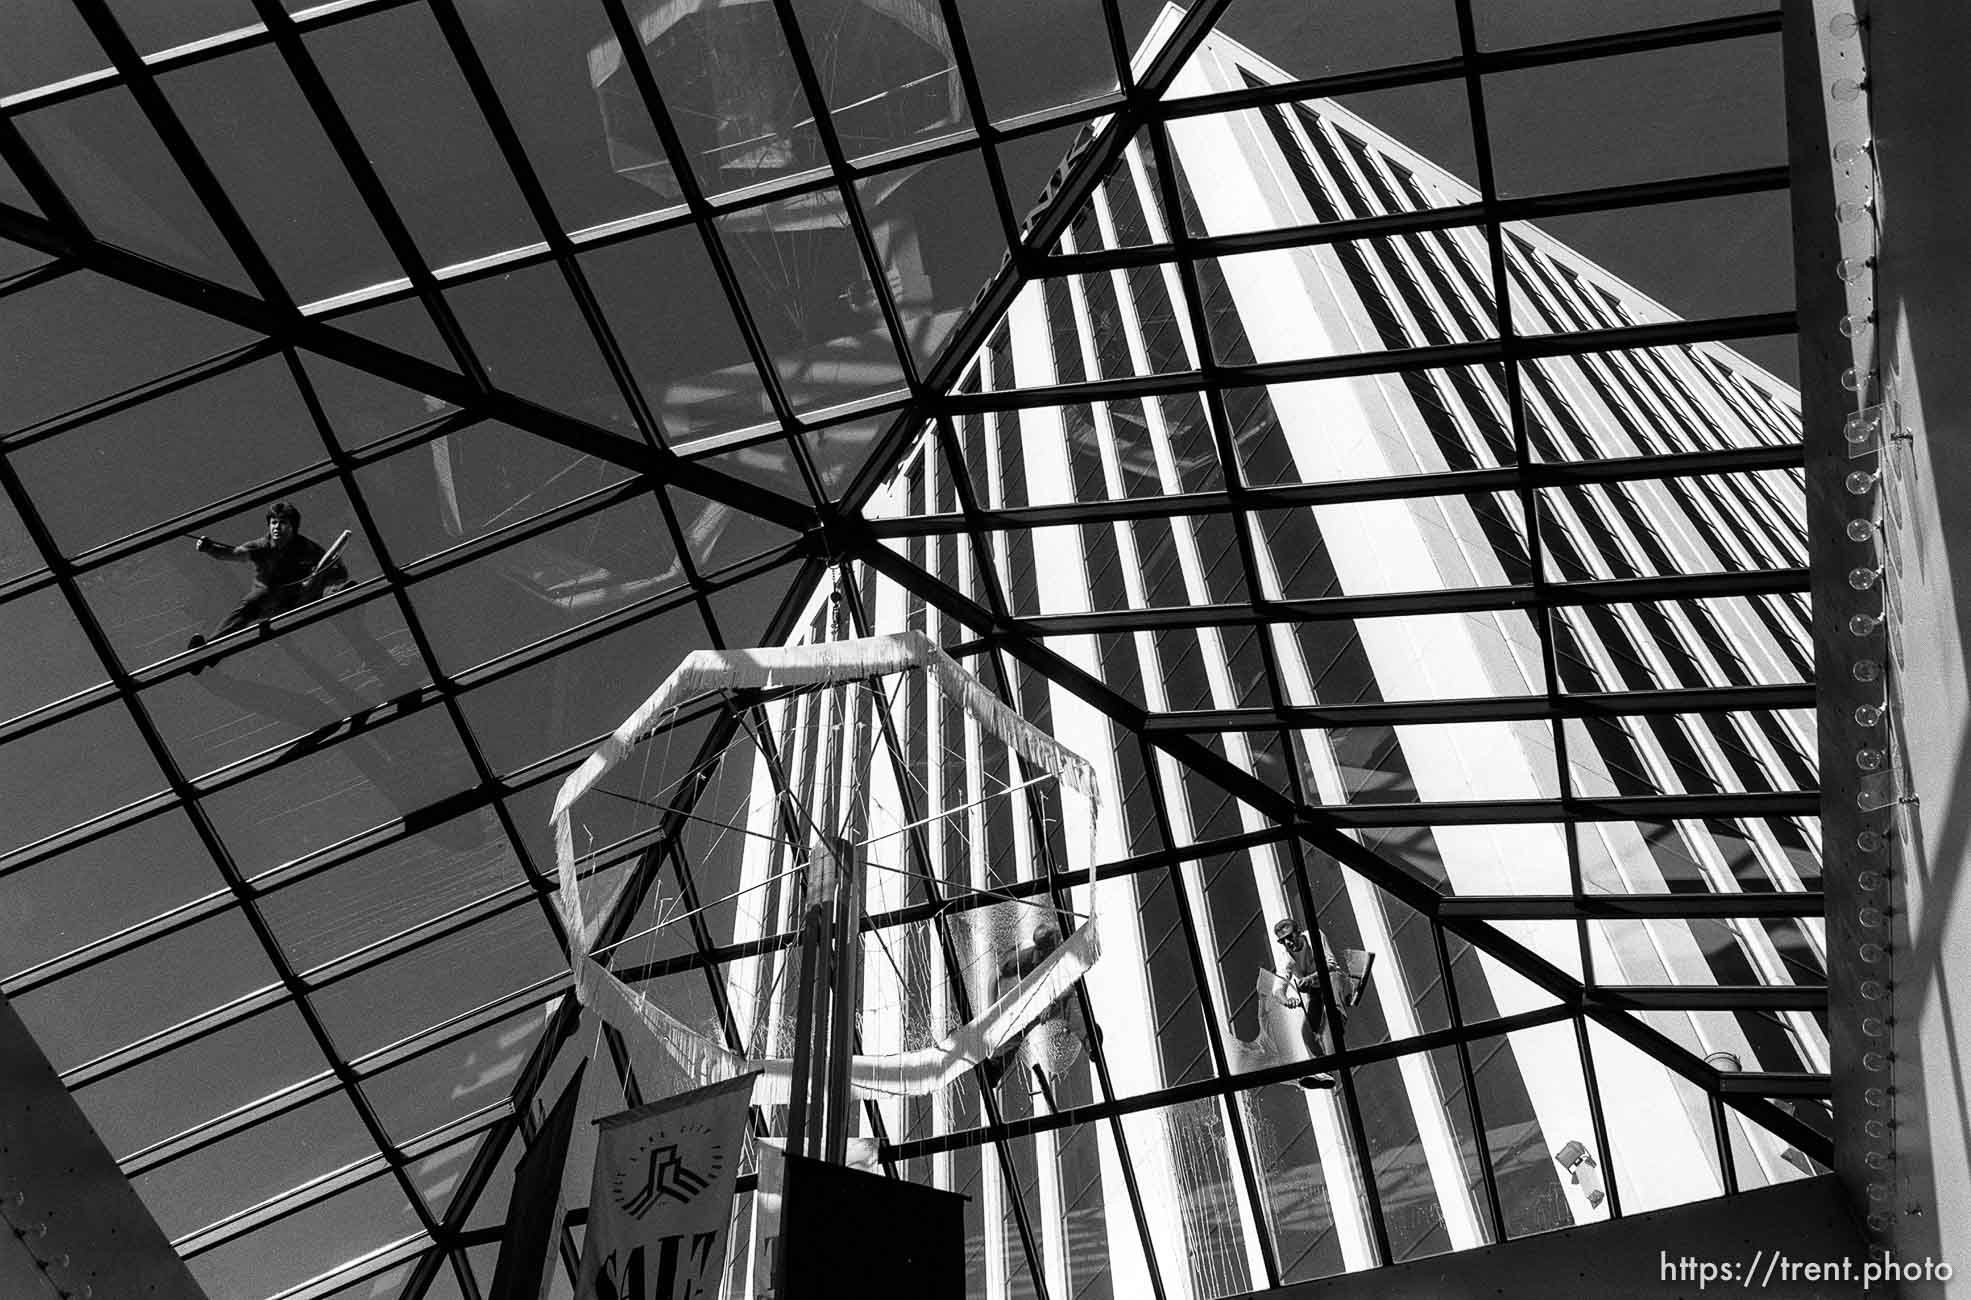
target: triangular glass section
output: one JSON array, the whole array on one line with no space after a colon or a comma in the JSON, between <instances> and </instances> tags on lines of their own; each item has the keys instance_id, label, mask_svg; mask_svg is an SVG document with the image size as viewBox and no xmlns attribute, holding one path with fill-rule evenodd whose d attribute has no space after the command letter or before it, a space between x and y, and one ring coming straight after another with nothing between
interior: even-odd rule
<instances>
[{"instance_id":1,"label":"triangular glass section","mask_svg":"<svg viewBox=\"0 0 1971 1300\"><path fill-rule=\"evenodd\" d=\"M411 297L364 308L329 321L329 325L455 372L456 364L421 300Z\"/></svg>"},{"instance_id":2,"label":"triangular glass section","mask_svg":"<svg viewBox=\"0 0 1971 1300\"><path fill-rule=\"evenodd\" d=\"M339 446L352 451L458 410L451 403L312 352L302 352L302 362L316 397L320 401Z\"/></svg>"},{"instance_id":3,"label":"triangular glass section","mask_svg":"<svg viewBox=\"0 0 1971 1300\"><path fill-rule=\"evenodd\" d=\"M115 88L25 113L13 121L89 228L109 242L193 275L248 292L255 289L229 246L127 89Z\"/></svg>"},{"instance_id":4,"label":"triangular glass section","mask_svg":"<svg viewBox=\"0 0 1971 1300\"><path fill-rule=\"evenodd\" d=\"M1064 234L1051 251L1056 254L1098 252L1168 243L1170 226L1165 217L1158 157L1147 127L1133 138L1077 212Z\"/></svg>"},{"instance_id":5,"label":"triangular glass section","mask_svg":"<svg viewBox=\"0 0 1971 1300\"><path fill-rule=\"evenodd\" d=\"M447 289L445 296L493 386L596 425L636 437L628 406L598 350L594 334L577 309L561 270L544 263Z\"/></svg>"},{"instance_id":6,"label":"triangular glass section","mask_svg":"<svg viewBox=\"0 0 1971 1300\"><path fill-rule=\"evenodd\" d=\"M669 494L679 530L699 575L708 578L789 542L799 536L792 530L737 507L678 489Z\"/></svg>"}]
</instances>

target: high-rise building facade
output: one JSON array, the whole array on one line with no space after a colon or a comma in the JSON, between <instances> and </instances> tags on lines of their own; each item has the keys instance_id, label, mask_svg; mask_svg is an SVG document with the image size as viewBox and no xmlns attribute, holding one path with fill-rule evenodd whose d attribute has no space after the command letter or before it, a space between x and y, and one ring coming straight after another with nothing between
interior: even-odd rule
<instances>
[{"instance_id":1,"label":"high-rise building facade","mask_svg":"<svg viewBox=\"0 0 1971 1300\"><path fill-rule=\"evenodd\" d=\"M1693 990L1824 983L1821 923L1725 905L1680 916L1625 916L1630 895L1773 895L1818 888L1819 831L1785 796L1814 786L1814 720L1797 697L1812 661L1805 595L1747 577L1806 564L1797 398L1786 384L1723 344L1697 341L1395 371L1388 355L1493 340L1676 323L1664 306L1530 224L1507 227L1497 276L1481 229L1433 217L1479 204L1472 187L1333 101L1286 102L1174 121L1169 144L1139 138L1073 222L1056 253L1079 271L1031 282L866 513L913 579L867 565L817 599L799 640L914 628L957 650L1011 702L1097 766L1105 794L1100 964L1085 982L1083 1051L1031 1050L992 1084L868 1108L904 1172L969 1194L973 1294L1077 1296L1214 1296L1478 1244L1807 1176L1814 1162L1757 1124L1727 1113L1635 1041L1565 1015L1542 967L1615 999L1655 1042L1729 1073L1825 1073L1826 1024L1806 999L1741 1009ZM862 1029L866 1042L906 1040L923 1003L990 999L996 961L1031 925L1018 911L1089 907L1063 866L1073 847L1046 789L921 687L904 684L854 752L874 796L859 831L872 841ZM1372 981L1338 1041L1336 1089L1304 1091L1262 990L1282 920L1376 956ZM730 968L743 1033L770 1052L792 983L787 949ZM1232 40L1212 35L1173 86L1175 96L1265 87L1286 77ZM786 783L820 799L828 722L814 707L773 711ZM1193 238L1301 229L1297 245L1176 261L1132 253ZM793 896L754 890L731 935L739 945L794 928ZM1489 941L1421 915L1429 897L1460 900ZM787 865L756 840L744 884L776 879ZM1021 631L1020 648L978 633L981 621ZM1074 1111L1114 1100L1121 1113L1081 1122ZM1825 1131L1826 1112L1789 1104L1792 1116ZM1318 227L1348 222L1364 234L1322 240ZM1348 842L1325 852L1304 825Z\"/></svg>"}]
</instances>

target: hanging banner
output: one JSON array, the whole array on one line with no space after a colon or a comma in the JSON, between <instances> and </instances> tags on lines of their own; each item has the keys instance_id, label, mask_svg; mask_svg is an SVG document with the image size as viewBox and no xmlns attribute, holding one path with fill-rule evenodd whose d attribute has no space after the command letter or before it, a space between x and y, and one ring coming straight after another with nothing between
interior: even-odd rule
<instances>
[{"instance_id":1,"label":"hanging banner","mask_svg":"<svg viewBox=\"0 0 1971 1300\"><path fill-rule=\"evenodd\" d=\"M785 1138L759 1138L757 1143L758 1181L751 1214L751 1286L742 1293L758 1300L767 1300L781 1293L775 1283L779 1262L779 1241L785 1177ZM849 1136L844 1163L846 1167L873 1174L882 1174L876 1139Z\"/></svg>"},{"instance_id":2,"label":"hanging banner","mask_svg":"<svg viewBox=\"0 0 1971 1300\"><path fill-rule=\"evenodd\" d=\"M546 1120L517 1165L507 1219L507 1227L488 1300L539 1300L545 1289L548 1259L554 1250L562 1219L562 1177L586 1067L586 1060L576 1070Z\"/></svg>"},{"instance_id":3,"label":"hanging banner","mask_svg":"<svg viewBox=\"0 0 1971 1300\"><path fill-rule=\"evenodd\" d=\"M716 1300L720 1289L728 1224L755 1074L747 1074L601 1119L584 1247L575 1300Z\"/></svg>"}]
</instances>

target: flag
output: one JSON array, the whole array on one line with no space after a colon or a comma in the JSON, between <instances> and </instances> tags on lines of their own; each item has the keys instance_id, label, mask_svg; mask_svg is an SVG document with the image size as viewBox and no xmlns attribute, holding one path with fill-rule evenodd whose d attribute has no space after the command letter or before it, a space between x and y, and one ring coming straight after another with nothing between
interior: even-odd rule
<instances>
[{"instance_id":1,"label":"flag","mask_svg":"<svg viewBox=\"0 0 1971 1300\"><path fill-rule=\"evenodd\" d=\"M507 1230L488 1300L540 1300L545 1270L560 1227L562 1173L573 1128L585 1063L577 1070L517 1165L507 1219Z\"/></svg>"},{"instance_id":2,"label":"flag","mask_svg":"<svg viewBox=\"0 0 1971 1300\"><path fill-rule=\"evenodd\" d=\"M755 1074L750 1073L601 1119L584 1248L576 1289L576 1300L716 1300L721 1284L726 1236Z\"/></svg>"},{"instance_id":3,"label":"flag","mask_svg":"<svg viewBox=\"0 0 1971 1300\"><path fill-rule=\"evenodd\" d=\"M764 1296L778 1293L775 1283L779 1266L779 1240L785 1176L785 1138L760 1138L757 1144L758 1180L753 1202L751 1241L752 1258L751 1266L752 1288L745 1294ZM881 1172L877 1141L873 1138L849 1137L844 1162L847 1167L874 1174Z\"/></svg>"}]
</instances>

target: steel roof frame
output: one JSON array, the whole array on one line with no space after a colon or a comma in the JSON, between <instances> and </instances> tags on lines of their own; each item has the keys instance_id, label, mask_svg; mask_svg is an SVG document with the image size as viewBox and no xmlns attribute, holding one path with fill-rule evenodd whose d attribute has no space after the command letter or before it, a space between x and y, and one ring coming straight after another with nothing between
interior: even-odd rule
<instances>
[{"instance_id":1,"label":"steel roof frame","mask_svg":"<svg viewBox=\"0 0 1971 1300\"><path fill-rule=\"evenodd\" d=\"M716 636L717 623L665 489L683 488L794 530L806 573L771 621L775 637L792 633L808 586L833 564L862 563L979 635L1004 694L1007 654L1097 708L1151 756L1164 755L1265 814L1291 849L1325 852L1427 916L1446 969L1447 935L1487 952L1559 1000L1525 1023L1574 1023L1590 1081L1585 1024L1601 1024L1732 1108L1825 1160L1826 1139L1764 1098L1825 1096L1821 1076L1721 1075L1630 1015L1635 1009L1824 1009L1826 991L1813 986L1648 989L1585 985L1505 937L1489 921L1540 916L1586 924L1594 917L1794 917L1818 915L1819 894L1607 897L1583 892L1571 831L1572 894L1502 899L1452 898L1349 838L1349 828L1519 816L1553 822L1658 815L1804 815L1812 793L1399 808L1317 808L1268 788L1187 734L1415 720L1548 719L1564 755L1563 718L1808 706L1811 685L1570 696L1558 690L1549 620L1561 605L1805 591L1800 569L1564 584L1536 578L1522 588L1306 601L1256 601L1241 610L1121 611L1056 620L1014 618L989 564L980 566L984 603L907 564L884 539L959 534L983 555L988 531L1186 511L1235 516L1248 591L1258 592L1247 510L1439 492L1514 492L1537 556L1540 525L1532 494L1545 487L1801 465L1797 446L1581 465L1536 464L1528 454L1522 402L1510 399L1516 463L1491 471L1371 483L1228 490L1194 498L991 512L960 481L958 515L865 521L861 510L903 450L928 426L949 444L956 414L1201 390L1221 459L1231 465L1225 387L1502 361L1515 391L1520 364L1546 357L1771 335L1794 329L1792 312L1527 338L1512 333L1501 233L1509 221L1785 188L1787 169L1768 168L1528 199L1498 197L1485 125L1483 77L1492 72L1775 33L1778 11L1505 51L1477 48L1470 0L1456 0L1460 53L1445 60L1172 101L1163 92L1222 13L1225 0L1195 4L1138 79L1124 60L1124 26L1114 0L1103 1L1121 88L1104 127L1086 133L1047 207L1018 216L994 144L1101 112L1101 107L1011 128L990 122L954 0L938 0L1009 256L921 374L888 293L877 297L910 394L842 500L829 503L768 349L713 222L723 211L680 166L686 223L697 229L812 501L764 489L669 448L514 129L451 0L429 0L448 49L547 243L533 261L554 261L640 432L634 440L494 387L444 300L445 277L427 266L302 42L303 31L396 8L405 0L354 0L291 18L276 0L255 0L260 26L140 57L104 0L75 0L113 68L0 104L0 150L43 213L0 207L0 233L55 259L0 285L6 293L83 267L253 330L266 339L5 439L11 448L262 357L285 356L328 453L307 480L339 481L372 537L377 536L353 468L404 446L404 435L356 453L340 449L295 351L303 348L459 405L461 413L407 434L416 441L488 417L632 469L634 477L600 498L550 512L555 524L647 491L658 497L687 585L638 609L653 616L694 605ZM1006 393L957 395L957 380L1030 279L1174 262L1194 335L1204 339L1196 258L1481 224L1488 235L1501 336L1481 343L1251 366L1202 365L1197 371ZM1482 199L1462 207L1235 237L1174 236L1148 248L1057 255L1049 250L1133 140L1144 139L1160 161L1165 213L1179 211L1165 125L1176 118L1445 79L1464 81L1473 122ZM1283 622L1478 608L1528 608L1539 621L1548 671L1544 697L1315 708L1286 705L1268 649L1269 707L1198 714L1148 714L1043 646L1040 637L1071 632ZM261 44L277 48L453 356L455 372L361 338L297 308L156 83L158 73ZM168 672L123 670L75 584L80 571L145 546L159 529L71 560L41 526L24 485L0 457L0 481L48 566L3 593L58 590L109 673L108 686L6 724L8 739L120 697L170 786L151 812L182 806L229 887L214 899L246 915L341 1088L357 1107L382 1161L360 1177L393 1176L427 1234L404 1299L419 1300L449 1254L469 1288L462 1226L576 1021L567 1002L557 1010L444 1214L429 1214L357 1084L380 1067L342 1059L307 1002L311 982L289 965L254 904L265 888L242 877L197 802L209 783L178 772L137 691ZM128 253L95 237L21 138L13 117L113 84L127 86L254 286L251 294ZM1003 1153L1008 1139L1091 1120L1108 1124L1127 1160L1123 1114L1268 1084L1271 1074L1231 1077L1217 1040L1216 1078L1118 1101L1094 1050L1109 1100L1046 1118L1006 1122L991 1099L983 1129L888 1145L896 1159L983 1143L999 1151L1034 1283L1045 1294L1035 1234ZM466 742L478 787L447 798L448 815L491 805L530 877L526 890L555 930L547 889L503 803L515 780L490 769L457 702L463 687L541 661L623 626L614 615L383 705L379 718L440 706ZM882 268L851 179L871 169L847 160L791 0L774 0L833 175L860 255L879 284ZM293 619L295 627L371 599L396 600L426 662L436 664L407 591L416 583L550 525L538 519L439 557L385 570L375 590ZM642 853L604 941L618 941L667 860L693 897L692 868L668 818ZM1458 1017L1429 1039L1339 1050L1338 1067L1449 1045L1473 1096L1469 1043L1518 1024ZM193 1235L204 1249L327 1196L347 1178L302 1187ZM140 1153L146 1167L277 1113L291 1097L242 1119L222 1117ZM672 157L684 156L660 89L642 59L627 59L637 91ZM680 970L702 967L726 1022L716 947L700 923ZM129 822L121 809L59 836L48 853ZM1231 1109L1247 1198L1259 1199L1244 1125ZM1163 870L1209 846L1168 847L1128 871ZM636 48L624 0L600 0L618 40ZM358 1279L346 1270L290 1292L298 1300ZM1373 1186L1364 1188L1383 1257L1389 1233ZM736 734L730 719L707 736L700 756L714 753ZM320 859L322 871L409 825ZM1270 1234L1260 1232L1268 1282L1280 1282ZM1496 1232L1499 1200L1490 1160L1482 1163ZM1124 1171L1139 1232L1148 1233L1132 1173ZM539 780L578 757L580 748L532 769ZM407 1257L402 1244L374 1262L377 1273ZM451 934L460 921L439 917L423 933ZM1197 934L1186 932L1193 968L1205 960ZM60 958L61 973L109 952ZM261 1008L254 999L200 1032ZM292 754L274 753L252 771L281 766ZM618 1082L636 1090L619 1049ZM189 1041L173 1031L153 1051Z\"/></svg>"}]
</instances>

